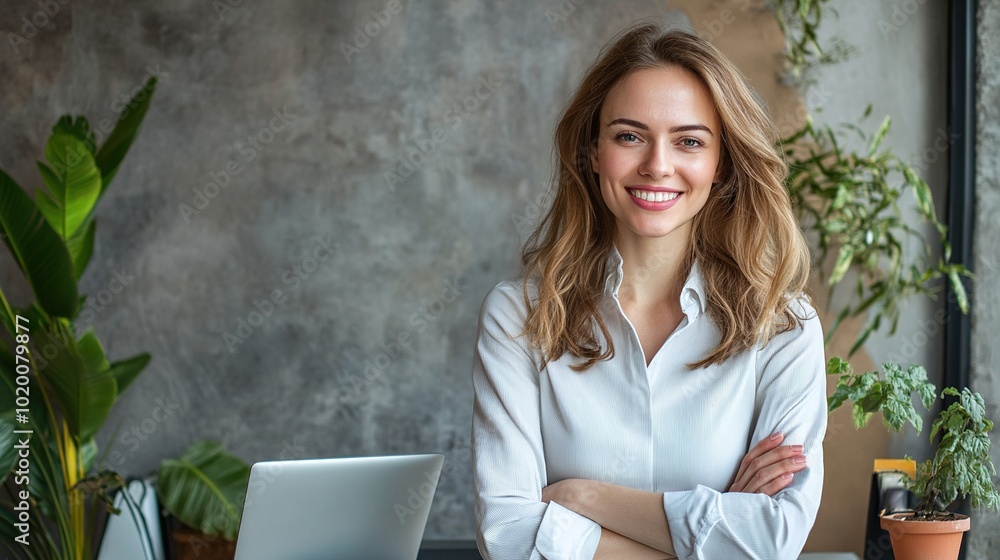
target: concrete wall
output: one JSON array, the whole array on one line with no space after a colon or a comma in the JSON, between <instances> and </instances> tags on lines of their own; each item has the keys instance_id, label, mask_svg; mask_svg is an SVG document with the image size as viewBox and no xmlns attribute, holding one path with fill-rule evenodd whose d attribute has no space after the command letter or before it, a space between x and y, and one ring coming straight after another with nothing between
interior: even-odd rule
<instances>
[{"instance_id":1,"label":"concrete wall","mask_svg":"<svg viewBox=\"0 0 1000 560\"><path fill-rule=\"evenodd\" d=\"M0 69L10 80L0 91L0 165L25 185L39 185L34 163L58 114L85 113L94 125L117 114L120 99L155 71L161 82L140 138L98 209L98 244L81 291L95 296L93 325L113 359L149 350L154 361L118 406L103 438L115 437L115 466L129 474L144 475L197 439L212 436L246 459L440 451L449 457L427 532L430 537L472 538L469 433L471 418L470 370L476 312L484 294L497 280L517 274L518 249L543 205L554 122L579 76L616 29L640 17L657 15L703 33L735 59L785 131L801 122L803 100L777 79L782 42L772 15L743 0L591 3L568 0L402 3L398 14L389 0L252 4L245 2L70 2L29 36L21 17L42 19L37 1L4 1ZM893 17L894 2L838 1L839 20L830 16L822 29L860 47L858 56L821 72L804 102L830 122L853 122L868 102L897 119L887 145L917 160L944 124L945 34L943 9L927 3L886 36L877 24ZM809 550L861 549L870 457L890 452L881 427L855 433L845 409L832 418L827 440L827 489ZM914 300L904 315L902 339L876 340L867 348L879 362L933 312L933 304ZM0 281L22 301L29 297L5 252L0 252ZM911 356L939 376L940 333ZM943 157L925 167L937 195L944 195ZM827 351L843 355L860 324L852 323ZM108 289L116 272L128 282L117 294ZM854 364L873 367L864 351Z\"/></svg>"},{"instance_id":2,"label":"concrete wall","mask_svg":"<svg viewBox=\"0 0 1000 560\"><path fill-rule=\"evenodd\" d=\"M154 361L116 407L103 438L118 430L112 462L126 474L145 475L201 437L217 438L249 462L263 459L438 451L449 457L427 530L428 537L472 537L469 457L472 399L470 373L477 312L483 296L498 280L517 275L519 244L534 216L547 177L554 119L583 71L614 31L637 18L657 15L687 26L686 16L657 2L629 1L612 5L526 0L484 4L460 1L402 2L397 13L391 0L279 3L71 1L47 18L36 0L3 2L0 107L0 165L26 186L40 185L34 164L58 115L69 112L88 115L92 124L117 115L119 100L156 71L160 83L141 134L98 209L98 246L80 291L93 296L108 288L116 271L127 279L125 289L95 304L93 325L113 359L149 350ZM31 38L9 40L10 32L23 37L21 16L41 22ZM1 277L5 288L19 277L4 250Z\"/></svg>"},{"instance_id":3,"label":"concrete wall","mask_svg":"<svg viewBox=\"0 0 1000 560\"><path fill-rule=\"evenodd\" d=\"M995 421L1000 421L1000 351L997 347L1000 322L1000 230L996 217L1000 211L1000 105L1000 6L992 0L980 0L978 4L977 54L975 206L974 265L977 278L973 285L971 380L973 389L982 393L987 404L987 415ZM969 560L984 560L995 557L1000 543L1000 514L995 512L975 511L968 555ZM993 463L1000 466L1000 433L995 430L991 435L991 455Z\"/></svg>"}]
</instances>

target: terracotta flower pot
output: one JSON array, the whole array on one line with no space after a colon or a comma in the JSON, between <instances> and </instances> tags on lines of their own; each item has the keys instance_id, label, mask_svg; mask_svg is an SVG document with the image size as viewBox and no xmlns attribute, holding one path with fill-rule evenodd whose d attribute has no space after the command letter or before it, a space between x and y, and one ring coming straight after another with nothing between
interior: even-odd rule
<instances>
[{"instance_id":1,"label":"terracotta flower pot","mask_svg":"<svg viewBox=\"0 0 1000 560\"><path fill-rule=\"evenodd\" d=\"M185 527L181 527L174 530L171 534L173 542L176 560L232 560L235 555L235 542L227 541L220 537L208 536Z\"/></svg>"},{"instance_id":2,"label":"terracotta flower pot","mask_svg":"<svg viewBox=\"0 0 1000 560\"><path fill-rule=\"evenodd\" d=\"M970 529L970 520L968 516L956 514L960 519L952 521L913 521L905 519L914 515L913 511L886 515L880 518L880 526L890 534L893 552L896 560L957 560L964 532Z\"/></svg>"}]
</instances>

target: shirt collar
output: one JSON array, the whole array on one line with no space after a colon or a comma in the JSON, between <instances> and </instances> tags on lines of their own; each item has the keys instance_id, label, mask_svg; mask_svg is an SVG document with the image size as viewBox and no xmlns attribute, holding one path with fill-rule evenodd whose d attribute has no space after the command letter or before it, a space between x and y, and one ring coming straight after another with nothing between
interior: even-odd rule
<instances>
[{"instance_id":1,"label":"shirt collar","mask_svg":"<svg viewBox=\"0 0 1000 560\"><path fill-rule=\"evenodd\" d=\"M687 313L696 309L703 314L707 310L704 280L696 260L692 266L681 292L680 299L681 310ZM623 260L617 246L613 242L606 261L607 278L606 283L607 289L616 300L623 276Z\"/></svg>"}]
</instances>

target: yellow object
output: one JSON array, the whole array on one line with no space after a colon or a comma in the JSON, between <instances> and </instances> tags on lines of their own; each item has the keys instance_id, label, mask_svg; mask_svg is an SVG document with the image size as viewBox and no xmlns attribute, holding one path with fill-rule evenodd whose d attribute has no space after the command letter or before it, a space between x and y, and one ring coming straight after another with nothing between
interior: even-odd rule
<instances>
[{"instance_id":1,"label":"yellow object","mask_svg":"<svg viewBox=\"0 0 1000 560\"><path fill-rule=\"evenodd\" d=\"M916 477L916 462L911 459L877 459L874 460L874 467L873 472L877 473L881 472L898 471L906 474L912 479Z\"/></svg>"}]
</instances>

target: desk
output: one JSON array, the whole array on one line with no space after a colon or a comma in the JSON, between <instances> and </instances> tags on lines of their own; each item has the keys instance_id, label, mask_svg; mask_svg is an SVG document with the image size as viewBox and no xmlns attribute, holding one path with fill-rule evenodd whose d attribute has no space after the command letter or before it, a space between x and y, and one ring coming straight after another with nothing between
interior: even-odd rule
<instances>
[{"instance_id":1,"label":"desk","mask_svg":"<svg viewBox=\"0 0 1000 560\"><path fill-rule=\"evenodd\" d=\"M417 560L482 560L479 554L474 541L468 540L430 540L422 543ZM798 560L858 560L857 556L852 553L803 553Z\"/></svg>"}]
</instances>

